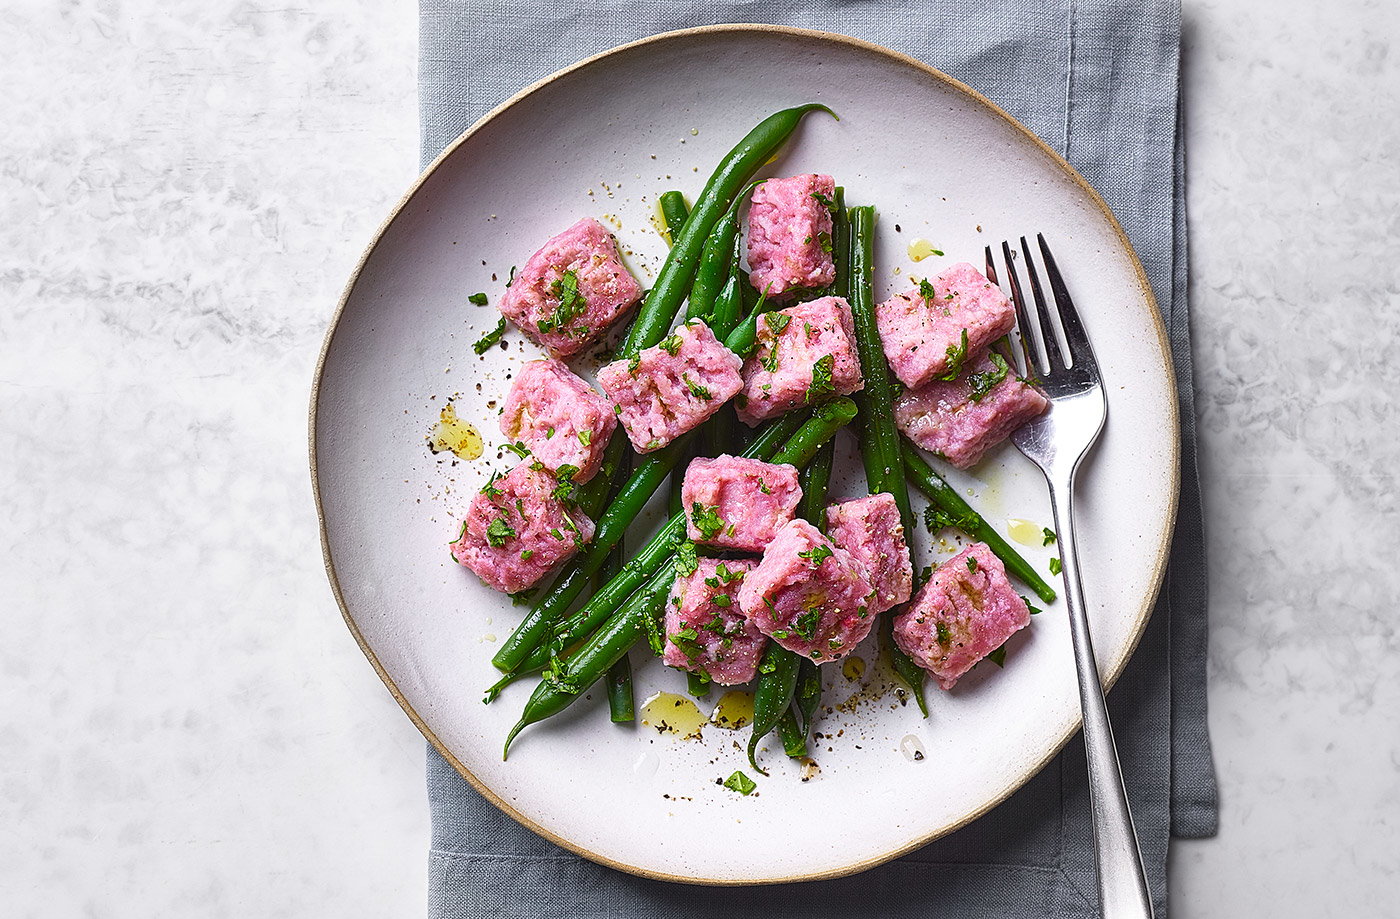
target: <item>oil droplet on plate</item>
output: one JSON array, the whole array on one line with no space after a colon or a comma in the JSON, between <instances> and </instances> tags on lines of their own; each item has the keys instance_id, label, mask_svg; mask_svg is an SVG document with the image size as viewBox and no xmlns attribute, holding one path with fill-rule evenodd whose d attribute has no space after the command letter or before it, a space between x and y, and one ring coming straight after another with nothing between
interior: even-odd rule
<instances>
[{"instance_id":1,"label":"oil droplet on plate","mask_svg":"<svg viewBox=\"0 0 1400 919\"><path fill-rule=\"evenodd\" d=\"M864 675L866 668L866 663L864 659L858 656L848 656L842 664L842 673L848 680L857 681Z\"/></svg>"},{"instance_id":2,"label":"oil droplet on plate","mask_svg":"<svg viewBox=\"0 0 1400 919\"><path fill-rule=\"evenodd\" d=\"M659 733L676 735L683 739L698 739L708 719L690 699L674 693L659 692L648 699L641 709L641 722L655 728Z\"/></svg>"},{"instance_id":3,"label":"oil droplet on plate","mask_svg":"<svg viewBox=\"0 0 1400 919\"><path fill-rule=\"evenodd\" d=\"M472 460L481 456L483 448L483 441L480 435L472 425L458 418L452 402L448 401L441 410L439 420L434 426L428 437L429 446L432 453L450 452L463 459Z\"/></svg>"},{"instance_id":4,"label":"oil droplet on plate","mask_svg":"<svg viewBox=\"0 0 1400 919\"><path fill-rule=\"evenodd\" d=\"M737 730L752 724L754 709L754 693L740 690L731 690L724 693L718 701L709 719L710 723L719 728Z\"/></svg>"},{"instance_id":5,"label":"oil droplet on plate","mask_svg":"<svg viewBox=\"0 0 1400 919\"><path fill-rule=\"evenodd\" d=\"M921 742L917 735L913 734L907 734L901 740L899 746L901 752L908 761L915 762L921 761L925 759L925 752Z\"/></svg>"},{"instance_id":6,"label":"oil droplet on plate","mask_svg":"<svg viewBox=\"0 0 1400 919\"><path fill-rule=\"evenodd\" d=\"M929 240L922 238L918 238L909 243L907 248L908 254L911 260L918 262L932 255L943 255L944 253L933 245Z\"/></svg>"},{"instance_id":7,"label":"oil droplet on plate","mask_svg":"<svg viewBox=\"0 0 1400 919\"><path fill-rule=\"evenodd\" d=\"M1008 534L1011 539L1025 546L1038 547L1043 543L1043 534L1041 528L1031 521L1018 518L1011 518L1007 520Z\"/></svg>"}]
</instances>

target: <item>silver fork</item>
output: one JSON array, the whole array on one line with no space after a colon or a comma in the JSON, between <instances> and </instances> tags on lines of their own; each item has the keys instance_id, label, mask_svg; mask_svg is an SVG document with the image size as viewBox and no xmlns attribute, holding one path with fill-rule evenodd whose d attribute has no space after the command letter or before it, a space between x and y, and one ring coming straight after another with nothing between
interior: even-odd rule
<instances>
[{"instance_id":1,"label":"silver fork","mask_svg":"<svg viewBox=\"0 0 1400 919\"><path fill-rule=\"evenodd\" d=\"M1077 672L1090 786L1093 832L1103 919L1151 919L1153 910L1091 640L1081 582L1074 530L1073 485L1078 466L1100 435L1108 410L1095 357L1081 320L1043 235L1036 235L1068 350L1067 362L1054 331L1036 267L1025 237L1019 238L1024 268L1029 279L1045 362L1038 361L1028 309L1008 242L1001 243L1019 330L1021 375L1035 378L1052 404L1048 412L1018 429L1011 437L1016 446L1041 469L1048 483L1061 556L1061 563ZM991 247L986 247L987 278L998 283Z\"/></svg>"}]
</instances>

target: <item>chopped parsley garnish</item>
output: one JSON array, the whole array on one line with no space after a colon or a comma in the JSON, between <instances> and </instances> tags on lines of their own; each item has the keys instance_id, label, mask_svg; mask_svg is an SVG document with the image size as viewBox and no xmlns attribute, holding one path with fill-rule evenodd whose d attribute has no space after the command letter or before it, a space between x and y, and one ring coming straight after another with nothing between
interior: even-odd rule
<instances>
[{"instance_id":1,"label":"chopped parsley garnish","mask_svg":"<svg viewBox=\"0 0 1400 919\"><path fill-rule=\"evenodd\" d=\"M498 498L504 493L500 488L496 487L495 483L501 476L498 471L493 470L490 477L480 490L480 493L491 498Z\"/></svg>"},{"instance_id":2,"label":"chopped parsley garnish","mask_svg":"<svg viewBox=\"0 0 1400 919\"><path fill-rule=\"evenodd\" d=\"M996 351L990 351L989 356L995 369L971 374L969 378L970 392L970 398L975 402L980 401L1005 379L1009 370L1006 360Z\"/></svg>"},{"instance_id":3,"label":"chopped parsley garnish","mask_svg":"<svg viewBox=\"0 0 1400 919\"><path fill-rule=\"evenodd\" d=\"M831 234L824 232L818 233L818 242L823 252L827 253L831 253L833 248Z\"/></svg>"},{"instance_id":4,"label":"chopped parsley garnish","mask_svg":"<svg viewBox=\"0 0 1400 919\"><path fill-rule=\"evenodd\" d=\"M504 448L514 453L522 459L528 458L532 452L521 442L506 443Z\"/></svg>"},{"instance_id":5,"label":"chopped parsley garnish","mask_svg":"<svg viewBox=\"0 0 1400 919\"><path fill-rule=\"evenodd\" d=\"M550 286L550 294L558 298L559 303L552 315L548 319L537 321L539 331L543 333L563 331L571 322L585 312L587 303L578 288L578 277L572 269L564 271Z\"/></svg>"},{"instance_id":6,"label":"chopped parsley garnish","mask_svg":"<svg viewBox=\"0 0 1400 919\"><path fill-rule=\"evenodd\" d=\"M546 432L546 439L551 439L555 435L556 431L555 427L549 426Z\"/></svg>"},{"instance_id":7,"label":"chopped parsley garnish","mask_svg":"<svg viewBox=\"0 0 1400 919\"><path fill-rule=\"evenodd\" d=\"M940 530L950 527L971 533L976 524L975 515L970 514L964 517L952 515L936 505L931 504L924 509L924 522L926 527L932 535L936 535Z\"/></svg>"},{"instance_id":8,"label":"chopped parsley garnish","mask_svg":"<svg viewBox=\"0 0 1400 919\"><path fill-rule=\"evenodd\" d=\"M763 369L770 373L774 373L778 370L779 364L779 342L775 340L769 344L769 353L761 359L760 363Z\"/></svg>"},{"instance_id":9,"label":"chopped parsley garnish","mask_svg":"<svg viewBox=\"0 0 1400 919\"><path fill-rule=\"evenodd\" d=\"M834 364L834 355L828 353L816 361L813 366L812 375L812 384L807 394L807 400L811 402L820 397L835 393L835 386L833 378Z\"/></svg>"},{"instance_id":10,"label":"chopped parsley garnish","mask_svg":"<svg viewBox=\"0 0 1400 919\"><path fill-rule=\"evenodd\" d=\"M579 467L569 464L562 464L555 471L556 486L552 493L552 497L563 502L570 502L574 500L577 486L572 477L579 471Z\"/></svg>"},{"instance_id":11,"label":"chopped parsley garnish","mask_svg":"<svg viewBox=\"0 0 1400 919\"><path fill-rule=\"evenodd\" d=\"M744 796L751 794L757 787L756 783L751 779L742 771L735 771L729 778L724 781L723 786Z\"/></svg>"},{"instance_id":12,"label":"chopped parsley garnish","mask_svg":"<svg viewBox=\"0 0 1400 919\"><path fill-rule=\"evenodd\" d=\"M716 594L711 598L715 605L724 608L731 606L732 600L730 596L726 594Z\"/></svg>"},{"instance_id":13,"label":"chopped parsley garnish","mask_svg":"<svg viewBox=\"0 0 1400 919\"><path fill-rule=\"evenodd\" d=\"M520 556L521 560L527 561L534 555L534 550L529 549L521 550Z\"/></svg>"},{"instance_id":14,"label":"chopped parsley garnish","mask_svg":"<svg viewBox=\"0 0 1400 919\"><path fill-rule=\"evenodd\" d=\"M946 349L948 365L947 371L936 379L943 381L949 381L956 380L960 374L964 363L968 355L968 332L965 327L961 333L960 345L950 346Z\"/></svg>"},{"instance_id":15,"label":"chopped parsley garnish","mask_svg":"<svg viewBox=\"0 0 1400 919\"><path fill-rule=\"evenodd\" d=\"M728 568L725 562L721 561L717 564L716 573L717 582L728 583L738 580L742 580L744 573L743 571L734 571Z\"/></svg>"},{"instance_id":16,"label":"chopped parsley garnish","mask_svg":"<svg viewBox=\"0 0 1400 919\"><path fill-rule=\"evenodd\" d=\"M1057 540L1056 534L1050 528L1043 528L1043 546L1048 546L1054 544Z\"/></svg>"},{"instance_id":17,"label":"chopped parsley garnish","mask_svg":"<svg viewBox=\"0 0 1400 919\"><path fill-rule=\"evenodd\" d=\"M1044 610L1034 606L1023 594L1021 598L1026 605L1031 615L1035 615L1040 613Z\"/></svg>"},{"instance_id":18,"label":"chopped parsley garnish","mask_svg":"<svg viewBox=\"0 0 1400 919\"><path fill-rule=\"evenodd\" d=\"M820 204L829 210L835 209L835 203L833 199L819 191L814 191L809 195Z\"/></svg>"},{"instance_id":19,"label":"chopped parsley garnish","mask_svg":"<svg viewBox=\"0 0 1400 919\"><path fill-rule=\"evenodd\" d=\"M926 279L921 279L919 283L919 290L921 297L929 301L933 300L936 296L936 291L932 283Z\"/></svg>"},{"instance_id":20,"label":"chopped parsley garnish","mask_svg":"<svg viewBox=\"0 0 1400 919\"><path fill-rule=\"evenodd\" d=\"M488 331L472 345L473 349L477 355L482 355L493 346L500 342L506 330L507 324L506 318L502 317L494 328Z\"/></svg>"},{"instance_id":21,"label":"chopped parsley garnish","mask_svg":"<svg viewBox=\"0 0 1400 919\"><path fill-rule=\"evenodd\" d=\"M468 300L471 304L479 306L484 306L489 303L487 293L479 292L469 295Z\"/></svg>"},{"instance_id":22,"label":"chopped parsley garnish","mask_svg":"<svg viewBox=\"0 0 1400 919\"><path fill-rule=\"evenodd\" d=\"M809 610L798 617L793 624L793 629L802 638L809 641L814 639L820 623L821 615L820 609L815 608Z\"/></svg>"},{"instance_id":23,"label":"chopped parsley garnish","mask_svg":"<svg viewBox=\"0 0 1400 919\"><path fill-rule=\"evenodd\" d=\"M1049 561L1049 570L1052 575L1059 575L1062 570L1062 564L1060 558L1051 558Z\"/></svg>"},{"instance_id":24,"label":"chopped parsley garnish","mask_svg":"<svg viewBox=\"0 0 1400 919\"><path fill-rule=\"evenodd\" d=\"M991 661L999 667L1004 667L1006 652L1006 645L1004 644L988 653L986 659Z\"/></svg>"},{"instance_id":25,"label":"chopped parsley garnish","mask_svg":"<svg viewBox=\"0 0 1400 919\"><path fill-rule=\"evenodd\" d=\"M517 267L513 265L509 271L508 279L505 285L508 289L513 283L517 269Z\"/></svg>"},{"instance_id":26,"label":"chopped parsley garnish","mask_svg":"<svg viewBox=\"0 0 1400 919\"><path fill-rule=\"evenodd\" d=\"M582 430L577 433L577 438L582 445L587 446L591 444L592 433L588 430Z\"/></svg>"},{"instance_id":27,"label":"chopped parsley garnish","mask_svg":"<svg viewBox=\"0 0 1400 919\"><path fill-rule=\"evenodd\" d=\"M946 624L940 621L936 625L936 636L938 644L944 646L948 645L951 640L951 632Z\"/></svg>"},{"instance_id":28,"label":"chopped parsley garnish","mask_svg":"<svg viewBox=\"0 0 1400 919\"><path fill-rule=\"evenodd\" d=\"M813 563L813 567L819 566L825 559L833 556L833 552L831 548L824 544L819 544L810 550L798 553L799 557L811 560Z\"/></svg>"},{"instance_id":29,"label":"chopped parsley garnish","mask_svg":"<svg viewBox=\"0 0 1400 919\"><path fill-rule=\"evenodd\" d=\"M577 694L580 688L575 681L566 677L564 663L555 655L552 659L549 667L542 672L542 678L562 692L570 694Z\"/></svg>"},{"instance_id":30,"label":"chopped parsley garnish","mask_svg":"<svg viewBox=\"0 0 1400 919\"><path fill-rule=\"evenodd\" d=\"M760 492L765 495L772 495L772 490L763 479L757 479Z\"/></svg>"},{"instance_id":31,"label":"chopped parsley garnish","mask_svg":"<svg viewBox=\"0 0 1400 919\"><path fill-rule=\"evenodd\" d=\"M663 351L672 356L676 356L682 344L682 339L678 333L673 333L661 341L658 345Z\"/></svg>"},{"instance_id":32,"label":"chopped parsley garnish","mask_svg":"<svg viewBox=\"0 0 1400 919\"><path fill-rule=\"evenodd\" d=\"M635 354L628 360L628 373L635 375L640 363L640 354Z\"/></svg>"},{"instance_id":33,"label":"chopped parsley garnish","mask_svg":"<svg viewBox=\"0 0 1400 919\"><path fill-rule=\"evenodd\" d=\"M504 518L494 518L488 526L486 533L489 544L494 547L502 547L510 539L516 536L516 532L507 522Z\"/></svg>"},{"instance_id":34,"label":"chopped parsley garnish","mask_svg":"<svg viewBox=\"0 0 1400 919\"><path fill-rule=\"evenodd\" d=\"M723 530L726 524L724 520L718 513L718 507L694 502L691 509L691 522L704 539L711 539Z\"/></svg>"},{"instance_id":35,"label":"chopped parsley garnish","mask_svg":"<svg viewBox=\"0 0 1400 919\"><path fill-rule=\"evenodd\" d=\"M767 326L775 335L785 330L791 321L791 316L781 312L771 312L763 314L764 321Z\"/></svg>"},{"instance_id":36,"label":"chopped parsley garnish","mask_svg":"<svg viewBox=\"0 0 1400 919\"><path fill-rule=\"evenodd\" d=\"M713 397L711 391L702 385L695 382L685 376L684 381L690 394L701 401L710 401Z\"/></svg>"},{"instance_id":37,"label":"chopped parsley garnish","mask_svg":"<svg viewBox=\"0 0 1400 919\"><path fill-rule=\"evenodd\" d=\"M970 572L976 572L978 569L977 559L973 556L969 556L966 561L967 567Z\"/></svg>"},{"instance_id":38,"label":"chopped parsley garnish","mask_svg":"<svg viewBox=\"0 0 1400 919\"><path fill-rule=\"evenodd\" d=\"M678 575L687 576L693 573L698 567L698 556L695 544L684 540L677 548L675 558L675 565Z\"/></svg>"}]
</instances>

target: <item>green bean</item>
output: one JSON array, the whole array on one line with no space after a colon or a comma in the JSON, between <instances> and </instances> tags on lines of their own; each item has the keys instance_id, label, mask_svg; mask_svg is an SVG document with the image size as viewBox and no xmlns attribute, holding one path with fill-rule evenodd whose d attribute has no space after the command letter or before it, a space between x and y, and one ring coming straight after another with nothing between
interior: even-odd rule
<instances>
[{"instance_id":1,"label":"green bean","mask_svg":"<svg viewBox=\"0 0 1400 919\"><path fill-rule=\"evenodd\" d=\"M516 670L522 661L544 638L549 625L564 615L602 564L607 555L659 486L686 455L696 432L688 432L658 451L647 455L618 490L614 499L602 515L590 514L596 518L595 532L589 546L567 564L552 586L535 604L493 657L493 664L507 674ZM752 340L752 329L746 333L742 325L725 339L725 346L738 353L747 335ZM613 438L622 436L620 427Z\"/></svg>"},{"instance_id":2,"label":"green bean","mask_svg":"<svg viewBox=\"0 0 1400 919\"><path fill-rule=\"evenodd\" d=\"M794 132L806 114L818 109L834 115L826 106L815 102L776 112L758 124L725 156L702 190L682 230L673 238L673 246L620 349L621 356L629 357L662 340L670 329L682 301L688 295L705 241L750 176L768 162Z\"/></svg>"},{"instance_id":3,"label":"green bean","mask_svg":"<svg viewBox=\"0 0 1400 919\"><path fill-rule=\"evenodd\" d=\"M799 721L797 704L794 700L777 724L777 730L785 752L789 757L798 758L808 756L807 733Z\"/></svg>"},{"instance_id":4,"label":"green bean","mask_svg":"<svg viewBox=\"0 0 1400 919\"><path fill-rule=\"evenodd\" d=\"M610 716L610 720L615 723L630 723L635 721L635 707L631 665L628 657L624 656L608 669L606 682ZM599 585L605 584L620 572L623 561L622 555L623 546L620 542L610 553L607 561L596 577Z\"/></svg>"},{"instance_id":5,"label":"green bean","mask_svg":"<svg viewBox=\"0 0 1400 919\"><path fill-rule=\"evenodd\" d=\"M755 712L748 752L751 765L762 774L768 774L756 763L756 749L759 742L773 729L784 725L788 717L792 717L792 704L804 658L771 640L759 668L755 692ZM799 506L801 517L818 526L823 519L834 454L834 442L828 439L799 473L802 496ZM805 755L805 739L801 742L802 753L792 754L798 745L794 739L796 728L795 717L782 736L784 748L791 755ZM796 735L805 738L805 729Z\"/></svg>"},{"instance_id":6,"label":"green bean","mask_svg":"<svg viewBox=\"0 0 1400 919\"><path fill-rule=\"evenodd\" d=\"M549 672L534 691L520 720L507 737L505 746L507 751L512 740L523 728L563 710L627 651L655 622L668 594L674 575L675 554L670 552L646 577L645 583L622 604L606 610L597 630L561 665ZM826 441L855 417L856 407L849 399L840 398L819 407L771 458L773 462L805 466ZM624 569L624 573L639 561L635 557Z\"/></svg>"},{"instance_id":7,"label":"green bean","mask_svg":"<svg viewBox=\"0 0 1400 919\"><path fill-rule=\"evenodd\" d=\"M631 668L628 656L624 655L607 669L606 682L610 715L610 720L615 723L631 723L635 721L635 707Z\"/></svg>"},{"instance_id":8,"label":"green bean","mask_svg":"<svg viewBox=\"0 0 1400 919\"><path fill-rule=\"evenodd\" d=\"M861 454L870 491L890 493L895 499L908 540L912 540L915 524L904 475L903 455L893 413L894 389L875 318L873 284L873 244L875 212L871 205L849 209L850 298L859 355L864 377L864 387L857 395L861 410ZM882 633L896 673L912 692L922 713L927 717L928 711L924 691L925 672L892 641L893 616L885 615L882 619Z\"/></svg>"},{"instance_id":9,"label":"green bean","mask_svg":"<svg viewBox=\"0 0 1400 919\"><path fill-rule=\"evenodd\" d=\"M748 758L752 767L765 777L769 773L758 765L756 758L757 746L762 739L775 728L790 709L802 659L799 655L784 648L775 641L770 641L759 666L759 675L756 683L754 697L754 714L751 737L747 749Z\"/></svg>"},{"instance_id":10,"label":"green bean","mask_svg":"<svg viewBox=\"0 0 1400 919\"><path fill-rule=\"evenodd\" d=\"M799 674L798 683L795 694L795 702L803 720L804 734L810 732L815 715L820 703L822 688L822 678L819 666L812 660L804 658Z\"/></svg>"},{"instance_id":11,"label":"green bean","mask_svg":"<svg viewBox=\"0 0 1400 919\"><path fill-rule=\"evenodd\" d=\"M528 701L520 719L507 736L503 750L503 760L507 756L511 743L523 728L560 712L577 699L580 693L599 679L608 668L624 657L646 630L648 620L654 621L663 609L673 573L670 569L663 569L653 575L642 589L636 592L599 631L587 640L567 662L559 665L560 672L551 672L541 681Z\"/></svg>"},{"instance_id":12,"label":"green bean","mask_svg":"<svg viewBox=\"0 0 1400 919\"><path fill-rule=\"evenodd\" d=\"M903 457L906 473L911 483L926 495L933 504L956 521L956 527L967 535L986 544L1013 575L1028 585L1035 594L1046 603L1054 603L1057 594L1018 552L927 463L915 445L906 442L903 446Z\"/></svg>"},{"instance_id":13,"label":"green bean","mask_svg":"<svg viewBox=\"0 0 1400 919\"><path fill-rule=\"evenodd\" d=\"M709 321L721 291L738 268L738 260L741 253L742 238L738 232L739 221L738 214L743 202L758 183L753 183L743 190L734 200L705 242L696 273L689 295L685 316L687 320L700 318ZM726 333L716 329L715 334L723 340Z\"/></svg>"},{"instance_id":14,"label":"green bean","mask_svg":"<svg viewBox=\"0 0 1400 919\"><path fill-rule=\"evenodd\" d=\"M682 193L676 190L671 190L663 193L658 200L659 208L666 227L668 244L671 244L681 231L689 215L689 208Z\"/></svg>"}]
</instances>

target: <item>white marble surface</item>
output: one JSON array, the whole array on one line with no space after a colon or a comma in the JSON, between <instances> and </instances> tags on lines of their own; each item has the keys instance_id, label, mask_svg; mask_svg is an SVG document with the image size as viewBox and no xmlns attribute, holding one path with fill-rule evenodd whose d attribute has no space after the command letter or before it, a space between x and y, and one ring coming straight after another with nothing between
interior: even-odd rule
<instances>
[{"instance_id":1,"label":"white marble surface","mask_svg":"<svg viewBox=\"0 0 1400 919\"><path fill-rule=\"evenodd\" d=\"M426 872L422 745L343 628L322 574L305 461L305 394L325 323L366 238L416 172L415 3L356 0L322 8L214 0L204 3L22 1L0 7L0 202L0 623L0 898L5 916L421 916ZM1400 114L1400 9L1382 2L1188 2L1186 64L1199 408L1212 568L1211 719L1223 791L1219 837L1176 847L1172 868L1174 916L1386 916L1400 897L1400 638L1395 627L1400 527L1393 487L1400 456L1393 366L1400 362Z\"/></svg>"}]
</instances>

